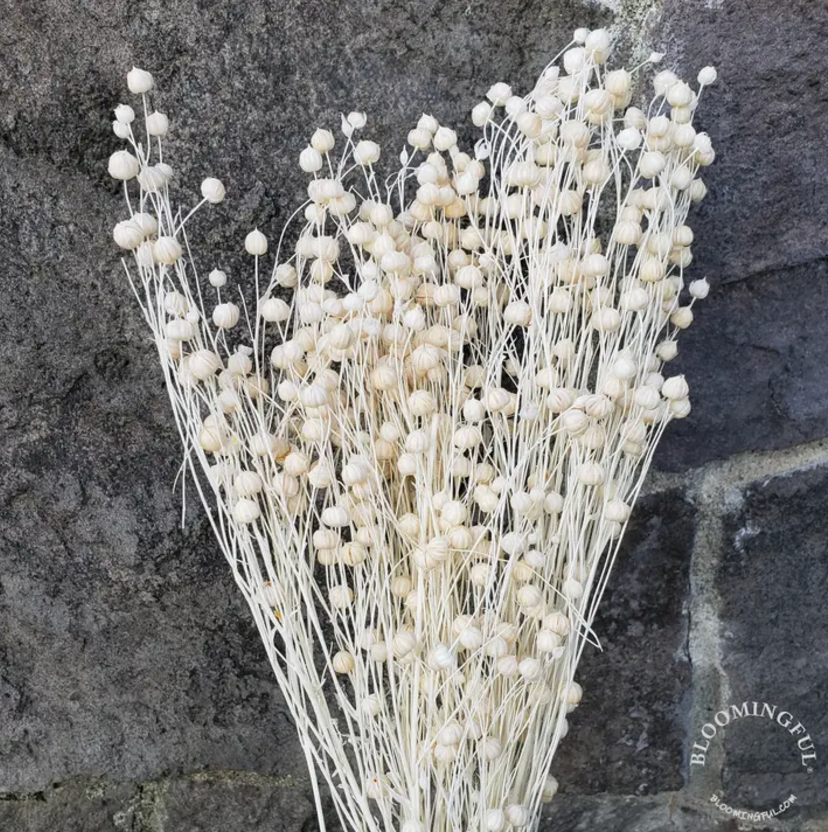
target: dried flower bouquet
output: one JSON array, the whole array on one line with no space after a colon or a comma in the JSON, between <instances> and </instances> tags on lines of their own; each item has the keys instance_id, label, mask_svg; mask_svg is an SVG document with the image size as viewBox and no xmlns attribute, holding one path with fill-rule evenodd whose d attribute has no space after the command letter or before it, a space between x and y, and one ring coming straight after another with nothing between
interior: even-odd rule
<instances>
[{"instance_id":1,"label":"dried flower bouquet","mask_svg":"<svg viewBox=\"0 0 828 832\"><path fill-rule=\"evenodd\" d=\"M203 200L185 216L170 200L171 169L161 155L168 118L150 110L151 74L134 68L126 78L145 111L140 130L131 106L118 106L113 129L129 148L112 154L108 171L124 183L128 217L115 226L114 239L135 260L127 271L157 346L188 468L240 590L248 601L305 752L324 829L320 784L327 786L342 825L358 832L497 832L508 827L533 827L558 788L550 764L583 692L574 677L581 652L654 448L670 420L689 415L688 384L664 368L676 354L675 333L691 324L693 301L708 294L705 280L684 283L694 237L685 216L707 191L697 172L715 159L709 137L692 126L700 89L716 80L712 66L700 71L697 91L668 71L657 72L648 113L630 105L635 71L605 68L611 43L605 30L581 31L525 98L498 82L471 114L483 135L470 154L458 149L456 132L424 115L411 132L397 172L385 181L378 176L379 145L363 137L365 114L344 116L338 136L319 128L298 161L311 178L301 221L280 235L272 267L267 236L253 229L243 242L252 259L257 305L249 309L218 268L202 279L195 268L211 258L191 250L185 227L193 211L226 195L219 179L202 182Z\"/></svg>"}]
</instances>

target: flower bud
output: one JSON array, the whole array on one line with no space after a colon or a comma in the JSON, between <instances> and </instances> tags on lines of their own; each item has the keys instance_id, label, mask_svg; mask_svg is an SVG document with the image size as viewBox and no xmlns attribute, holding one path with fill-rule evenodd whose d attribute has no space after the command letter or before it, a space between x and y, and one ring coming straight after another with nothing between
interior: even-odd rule
<instances>
[{"instance_id":1,"label":"flower bud","mask_svg":"<svg viewBox=\"0 0 828 832\"><path fill-rule=\"evenodd\" d=\"M267 238L258 229L254 229L245 237L245 248L248 253L255 256L263 256L267 251L268 245Z\"/></svg>"},{"instance_id":2,"label":"flower bud","mask_svg":"<svg viewBox=\"0 0 828 832\"><path fill-rule=\"evenodd\" d=\"M667 91L675 84L679 81L677 77L672 71L664 70L655 75L652 82L654 90L657 96L661 96L666 95Z\"/></svg>"},{"instance_id":3,"label":"flower bud","mask_svg":"<svg viewBox=\"0 0 828 832\"><path fill-rule=\"evenodd\" d=\"M484 101L475 106L472 111L472 120L475 126L482 127L488 122L492 115L493 109L492 105Z\"/></svg>"},{"instance_id":4,"label":"flower bud","mask_svg":"<svg viewBox=\"0 0 828 832\"><path fill-rule=\"evenodd\" d=\"M169 177L166 170L159 165L145 167L138 176L139 183L142 189L151 193L159 192L167 183Z\"/></svg>"},{"instance_id":5,"label":"flower bud","mask_svg":"<svg viewBox=\"0 0 828 832\"><path fill-rule=\"evenodd\" d=\"M659 174L664 169L666 162L664 155L658 151L649 151L642 154L639 160L639 169L642 176L648 179L652 178Z\"/></svg>"},{"instance_id":6,"label":"flower bud","mask_svg":"<svg viewBox=\"0 0 828 832\"><path fill-rule=\"evenodd\" d=\"M591 53L602 52L606 52L610 46L610 37L608 31L602 28L598 28L589 32L584 42L587 51Z\"/></svg>"},{"instance_id":7,"label":"flower bud","mask_svg":"<svg viewBox=\"0 0 828 832\"><path fill-rule=\"evenodd\" d=\"M454 131L446 127L439 127L434 136L434 145L437 150L443 151L447 151L456 146L457 142L457 135Z\"/></svg>"},{"instance_id":8,"label":"flower bud","mask_svg":"<svg viewBox=\"0 0 828 832\"><path fill-rule=\"evenodd\" d=\"M554 798L557 793L559 784L557 780L554 776L550 775L547 777L543 787L541 797L542 801L548 803Z\"/></svg>"},{"instance_id":9,"label":"flower bud","mask_svg":"<svg viewBox=\"0 0 828 832\"><path fill-rule=\"evenodd\" d=\"M677 308L670 316L670 322L679 329L685 329L690 326L693 321L693 312L689 306Z\"/></svg>"},{"instance_id":10,"label":"flower bud","mask_svg":"<svg viewBox=\"0 0 828 832\"><path fill-rule=\"evenodd\" d=\"M623 523L628 520L630 513L630 506L621 499L615 498L606 503L604 510L604 515L608 520L616 522Z\"/></svg>"},{"instance_id":11,"label":"flower bud","mask_svg":"<svg viewBox=\"0 0 828 832\"><path fill-rule=\"evenodd\" d=\"M375 142L363 140L357 143L354 152L354 159L362 166L368 166L378 161L380 157L380 148Z\"/></svg>"},{"instance_id":12,"label":"flower bud","mask_svg":"<svg viewBox=\"0 0 828 832\"><path fill-rule=\"evenodd\" d=\"M134 67L127 73L127 84L130 91L135 94L143 94L148 92L154 87L154 80L150 73L136 67Z\"/></svg>"},{"instance_id":13,"label":"flower bud","mask_svg":"<svg viewBox=\"0 0 828 832\"><path fill-rule=\"evenodd\" d=\"M502 809L491 809L486 812L485 819L485 829L489 832L502 832L506 824L505 814Z\"/></svg>"},{"instance_id":14,"label":"flower bud","mask_svg":"<svg viewBox=\"0 0 828 832\"><path fill-rule=\"evenodd\" d=\"M158 224L156 218L152 215L148 213L137 213L132 216L132 220L140 229L145 238L146 237L154 235L158 229Z\"/></svg>"},{"instance_id":15,"label":"flower bud","mask_svg":"<svg viewBox=\"0 0 828 832\"><path fill-rule=\"evenodd\" d=\"M504 321L510 325L526 327L531 323L531 309L528 303L521 301L514 301L505 308L503 315Z\"/></svg>"},{"instance_id":16,"label":"flower bud","mask_svg":"<svg viewBox=\"0 0 828 832\"><path fill-rule=\"evenodd\" d=\"M285 288L293 288L297 285L298 277L295 268L289 264L281 264L275 269L274 276L275 282L279 285Z\"/></svg>"},{"instance_id":17,"label":"flower bud","mask_svg":"<svg viewBox=\"0 0 828 832\"><path fill-rule=\"evenodd\" d=\"M242 498L236 504L233 509L233 515L235 520L241 524L247 524L255 521L260 515L260 510L258 504L253 500L246 498Z\"/></svg>"},{"instance_id":18,"label":"flower bud","mask_svg":"<svg viewBox=\"0 0 828 832\"><path fill-rule=\"evenodd\" d=\"M500 82L493 85L486 94L486 97L491 101L494 106L503 106L512 95L512 89L507 83Z\"/></svg>"},{"instance_id":19,"label":"flower bud","mask_svg":"<svg viewBox=\"0 0 828 832\"><path fill-rule=\"evenodd\" d=\"M513 826L518 827L523 827L528 825L530 821L530 814L526 806L516 804L512 804L506 806L505 813L507 821Z\"/></svg>"},{"instance_id":20,"label":"flower bud","mask_svg":"<svg viewBox=\"0 0 828 832\"><path fill-rule=\"evenodd\" d=\"M367 117L365 112L359 112L353 111L348 114L347 119L348 124L354 129L360 129L364 127L367 122Z\"/></svg>"},{"instance_id":21,"label":"flower bud","mask_svg":"<svg viewBox=\"0 0 828 832\"><path fill-rule=\"evenodd\" d=\"M607 91L611 94L619 98L623 98L629 93L631 86L631 77L629 72L623 68L609 72L606 77L605 86Z\"/></svg>"},{"instance_id":22,"label":"flower bud","mask_svg":"<svg viewBox=\"0 0 828 832\"><path fill-rule=\"evenodd\" d=\"M167 116L161 112L155 111L146 118L146 127L147 131L150 136L161 137L165 136L168 130L169 125L169 121Z\"/></svg>"},{"instance_id":23,"label":"flower bud","mask_svg":"<svg viewBox=\"0 0 828 832\"><path fill-rule=\"evenodd\" d=\"M240 312L238 305L230 303L224 303L218 305L214 308L212 318L215 326L221 329L230 329L238 323Z\"/></svg>"},{"instance_id":24,"label":"flower bud","mask_svg":"<svg viewBox=\"0 0 828 832\"><path fill-rule=\"evenodd\" d=\"M132 250L138 247L145 237L139 225L132 220L126 220L116 224L113 230L113 238L119 247L128 250Z\"/></svg>"},{"instance_id":25,"label":"flower bud","mask_svg":"<svg viewBox=\"0 0 828 832\"><path fill-rule=\"evenodd\" d=\"M114 152L110 157L108 167L108 172L113 178L124 181L128 181L138 175L139 171L139 164L137 158L125 150Z\"/></svg>"},{"instance_id":26,"label":"flower bud","mask_svg":"<svg viewBox=\"0 0 828 832\"><path fill-rule=\"evenodd\" d=\"M337 609L346 609L352 605L354 596L353 590L348 586L344 584L332 587L329 593L329 599L333 607Z\"/></svg>"},{"instance_id":27,"label":"flower bud","mask_svg":"<svg viewBox=\"0 0 828 832\"><path fill-rule=\"evenodd\" d=\"M693 99L693 93L690 87L684 82L678 81L667 90L666 97L669 104L674 107L680 107L689 106Z\"/></svg>"},{"instance_id":28,"label":"flower bud","mask_svg":"<svg viewBox=\"0 0 828 832\"><path fill-rule=\"evenodd\" d=\"M571 76L580 73L584 68L586 60L586 52L584 48L580 47L574 47L565 51L563 55L563 63L565 72Z\"/></svg>"},{"instance_id":29,"label":"flower bud","mask_svg":"<svg viewBox=\"0 0 828 832\"><path fill-rule=\"evenodd\" d=\"M128 105L120 104L114 110L115 117L118 122L124 125L128 125L131 124L135 117L134 109Z\"/></svg>"},{"instance_id":30,"label":"flower bud","mask_svg":"<svg viewBox=\"0 0 828 832\"><path fill-rule=\"evenodd\" d=\"M156 262L165 265L173 265L182 255L182 247L174 237L159 237L153 245L153 255Z\"/></svg>"},{"instance_id":31,"label":"flower bud","mask_svg":"<svg viewBox=\"0 0 828 832\"><path fill-rule=\"evenodd\" d=\"M324 129L317 129L312 136L310 143L311 147L321 154L327 153L334 148L335 141L332 132Z\"/></svg>"},{"instance_id":32,"label":"flower bud","mask_svg":"<svg viewBox=\"0 0 828 832\"><path fill-rule=\"evenodd\" d=\"M300 154L299 161L300 168L307 173L315 173L322 169L323 161L321 153L311 146L307 146Z\"/></svg>"},{"instance_id":33,"label":"flower bud","mask_svg":"<svg viewBox=\"0 0 828 832\"><path fill-rule=\"evenodd\" d=\"M689 398L681 398L679 399L674 399L669 401L669 410L671 415L676 418L686 418L689 414L691 410L691 406Z\"/></svg>"},{"instance_id":34,"label":"flower bud","mask_svg":"<svg viewBox=\"0 0 828 832\"><path fill-rule=\"evenodd\" d=\"M332 664L334 671L338 674L347 674L352 672L355 668L355 658L349 651L339 651L334 656L332 660Z\"/></svg>"},{"instance_id":35,"label":"flower bud","mask_svg":"<svg viewBox=\"0 0 828 832\"><path fill-rule=\"evenodd\" d=\"M655 351L658 358L662 361L667 362L675 358L678 352L678 346L675 340L665 340L658 345Z\"/></svg>"},{"instance_id":36,"label":"flower bud","mask_svg":"<svg viewBox=\"0 0 828 832\"><path fill-rule=\"evenodd\" d=\"M706 278L704 278L690 282L689 289L690 295L694 298L699 299L703 299L708 296L710 288L709 284Z\"/></svg>"},{"instance_id":37,"label":"flower bud","mask_svg":"<svg viewBox=\"0 0 828 832\"><path fill-rule=\"evenodd\" d=\"M432 134L436 133L436 132L439 127L437 120L431 115L427 114L423 114L417 122L417 129L426 129Z\"/></svg>"},{"instance_id":38,"label":"flower bud","mask_svg":"<svg viewBox=\"0 0 828 832\"><path fill-rule=\"evenodd\" d=\"M705 66L698 74L697 79L700 86L706 86L714 84L717 79L717 72L714 66Z\"/></svg>"},{"instance_id":39,"label":"flower bud","mask_svg":"<svg viewBox=\"0 0 828 832\"><path fill-rule=\"evenodd\" d=\"M217 204L223 201L225 197L225 188L222 182L216 178L208 177L201 183L201 192L204 199L213 204Z\"/></svg>"},{"instance_id":40,"label":"flower bud","mask_svg":"<svg viewBox=\"0 0 828 832\"><path fill-rule=\"evenodd\" d=\"M618 144L623 150L630 151L636 150L641 145L642 139L640 131L634 127L626 127L618 133L616 140Z\"/></svg>"},{"instance_id":41,"label":"flower bud","mask_svg":"<svg viewBox=\"0 0 828 832\"><path fill-rule=\"evenodd\" d=\"M662 385L661 392L664 397L671 400L686 398L689 394L689 387L683 375L679 375L666 379Z\"/></svg>"},{"instance_id":42,"label":"flower bud","mask_svg":"<svg viewBox=\"0 0 828 832\"><path fill-rule=\"evenodd\" d=\"M190 372L198 379L202 381L208 380L216 374L222 367L220 358L213 351L203 349L196 351L189 356L188 365Z\"/></svg>"}]
</instances>

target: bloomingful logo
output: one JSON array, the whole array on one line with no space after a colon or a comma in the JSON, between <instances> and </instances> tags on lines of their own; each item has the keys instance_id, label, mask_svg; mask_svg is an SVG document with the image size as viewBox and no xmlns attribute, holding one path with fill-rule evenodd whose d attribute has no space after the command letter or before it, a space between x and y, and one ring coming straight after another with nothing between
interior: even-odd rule
<instances>
[{"instance_id":1,"label":"bloomingful logo","mask_svg":"<svg viewBox=\"0 0 828 832\"><path fill-rule=\"evenodd\" d=\"M804 725L791 713L773 704L746 701L738 705L730 705L717 712L711 721L704 724L701 729L700 736L690 749L690 760L691 774L694 767L704 767L712 744L720 733L729 725L737 721L750 718L768 721L774 723L791 735L791 741L796 744L796 753L805 772L811 774L816 766L817 756L814 743ZM735 818L751 821L767 820L780 815L796 803L797 797L792 794L785 796L774 808L763 811L737 809L727 804L720 795L713 794L710 799L722 812Z\"/></svg>"}]
</instances>

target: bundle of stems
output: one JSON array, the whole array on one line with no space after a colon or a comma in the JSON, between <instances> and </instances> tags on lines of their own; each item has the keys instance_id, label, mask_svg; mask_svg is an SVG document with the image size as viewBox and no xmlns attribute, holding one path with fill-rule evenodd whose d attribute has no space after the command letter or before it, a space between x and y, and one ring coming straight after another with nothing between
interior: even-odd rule
<instances>
[{"instance_id":1,"label":"bundle of stems","mask_svg":"<svg viewBox=\"0 0 828 832\"><path fill-rule=\"evenodd\" d=\"M688 386L682 376L665 377L663 366L676 355L675 332L691 324L693 301L708 294L704 279L684 285L693 236L684 219L706 191L697 171L715 158L709 138L692 126L700 89L716 80L712 66L700 71L697 91L668 71L655 73L649 111L629 106L637 70L606 69L610 41L604 30L581 31L524 98L497 82L471 115L483 134L471 154L458 150L456 133L425 115L410 132L398 172L383 181L376 170L381 148L362 136L367 117L355 112L343 118L339 135L317 129L298 162L309 175L308 199L279 238L271 269L266 235L255 229L244 240L253 263L256 309L226 289L227 275L215 268L202 280L184 228L197 207L224 199L223 183L211 177L202 184L203 200L185 216L170 200L171 169L161 154L169 119L150 109L151 74L134 68L126 80L143 105L144 125L139 132L132 107L119 105L113 129L129 146L110 157L109 172L123 181L129 217L115 225L114 240L135 257L127 272L156 344L190 476L257 626L306 755L323 830L323 784L344 827L361 832L463 832L533 826L558 789L550 765L583 693L574 674L643 477L667 423L689 414Z\"/></svg>"}]
</instances>

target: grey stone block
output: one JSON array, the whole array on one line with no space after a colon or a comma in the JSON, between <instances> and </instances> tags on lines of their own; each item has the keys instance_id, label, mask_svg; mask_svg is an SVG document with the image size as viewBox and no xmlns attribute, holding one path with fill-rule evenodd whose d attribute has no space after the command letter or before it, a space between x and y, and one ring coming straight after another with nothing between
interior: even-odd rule
<instances>
[{"instance_id":1,"label":"grey stone block","mask_svg":"<svg viewBox=\"0 0 828 832\"><path fill-rule=\"evenodd\" d=\"M686 423L671 427L656 460L658 466L676 471L737 452L787 447L828 434L828 391L822 370L828 357L822 333L826 323L828 230L824 183L828 180L828 156L823 152L826 127L824 32L828 26L828 5L802 0L780 3L770 0L692 2L665 0L654 43L667 52L663 65L691 78L706 63L718 66L719 83L705 92L698 113L699 126L711 134L717 153L716 163L703 174L710 192L689 221L697 236L689 277L709 276L713 289L709 298L697 307L697 321L683 336L675 369L688 375L694 409Z\"/></svg>"},{"instance_id":2,"label":"grey stone block","mask_svg":"<svg viewBox=\"0 0 828 832\"><path fill-rule=\"evenodd\" d=\"M828 298L828 261L820 261L714 287L708 299L696 306L697 320L679 339L679 355L667 365L666 374L684 373L690 386L693 409L687 419L671 423L653 460L658 468L676 471L739 452L785 448L824 436L828 430L828 387L823 369L828 361L828 345L824 336Z\"/></svg>"},{"instance_id":3,"label":"grey stone block","mask_svg":"<svg viewBox=\"0 0 828 832\"><path fill-rule=\"evenodd\" d=\"M828 468L823 467L755 483L744 492L742 503L728 514L724 527L726 548L716 582L721 599L722 666L730 691L730 704L755 701L774 704L800 721L816 744L817 760L804 765L796 744L799 738L769 719L738 719L723 729L714 741L723 741L726 757L724 776L725 795L731 805L767 808L776 798L796 794L797 804L789 813L792 818L823 816L828 804L824 750L828 741L828 713L825 706L825 680L828 675L828 610L824 602L828 568L828 519L824 510L828 497ZM717 703L710 703L709 714L712 718Z\"/></svg>"},{"instance_id":4,"label":"grey stone block","mask_svg":"<svg viewBox=\"0 0 828 832\"><path fill-rule=\"evenodd\" d=\"M667 52L664 64L693 77L703 65L712 64L718 68L719 84L704 93L698 123L711 134L717 153L717 162L706 177L711 189L695 220L697 265L719 282L735 282L825 259L828 254L828 217L824 209L824 183L828 178L828 160L823 152L826 121L823 36L828 26L828 6L806 0L733 2L729 0L689 3L684 0L665 0L656 38Z\"/></svg>"},{"instance_id":5,"label":"grey stone block","mask_svg":"<svg viewBox=\"0 0 828 832\"><path fill-rule=\"evenodd\" d=\"M652 794L682 788L682 748L686 731L686 711L690 688L690 670L687 647L689 572L695 510L678 491L643 498L637 506L593 627L604 652L587 645L576 677L585 689L581 705L570 715L570 729L552 766L563 793L606 793L634 795Z\"/></svg>"}]
</instances>

